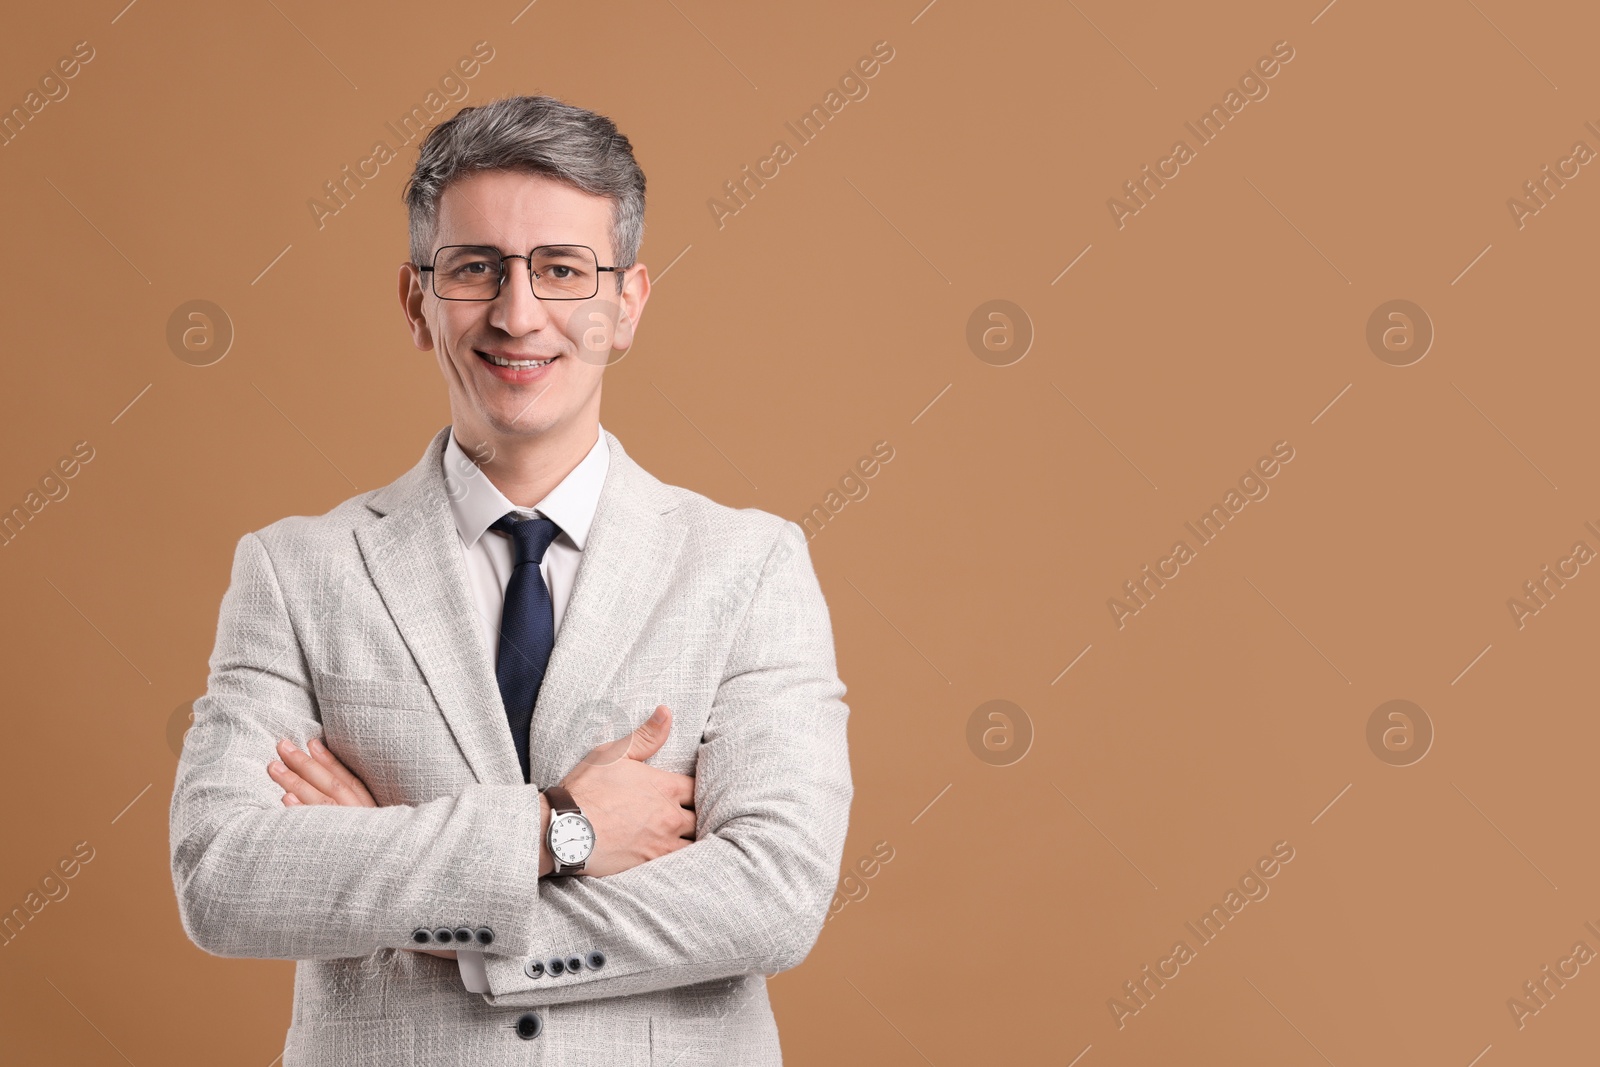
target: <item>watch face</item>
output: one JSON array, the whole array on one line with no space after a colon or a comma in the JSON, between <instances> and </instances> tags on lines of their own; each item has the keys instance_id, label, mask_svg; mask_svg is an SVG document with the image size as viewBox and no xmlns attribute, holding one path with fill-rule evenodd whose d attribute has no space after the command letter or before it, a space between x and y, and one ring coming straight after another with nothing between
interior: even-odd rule
<instances>
[{"instance_id":1,"label":"watch face","mask_svg":"<svg viewBox=\"0 0 1600 1067\"><path fill-rule=\"evenodd\" d=\"M564 864L574 864L586 861L592 852L594 845L594 834L588 820L579 814L563 814L553 819L549 829L549 846L554 857Z\"/></svg>"}]
</instances>

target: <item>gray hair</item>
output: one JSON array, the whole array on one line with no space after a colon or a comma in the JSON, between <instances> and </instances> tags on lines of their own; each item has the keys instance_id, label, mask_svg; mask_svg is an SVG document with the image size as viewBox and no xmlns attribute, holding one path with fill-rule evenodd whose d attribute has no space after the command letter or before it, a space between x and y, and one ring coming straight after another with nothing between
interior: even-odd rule
<instances>
[{"instance_id":1,"label":"gray hair","mask_svg":"<svg viewBox=\"0 0 1600 1067\"><path fill-rule=\"evenodd\" d=\"M634 157L630 141L608 117L546 96L503 97L481 106L465 107L430 131L421 143L418 160L402 195L408 208L411 259L417 265L430 263L437 231L439 199L450 182L471 172L502 169L523 171L559 180L586 193L610 198L614 204L609 232L616 266L626 268L635 265L644 230L645 177ZM624 281L620 272L616 274L619 292Z\"/></svg>"}]
</instances>

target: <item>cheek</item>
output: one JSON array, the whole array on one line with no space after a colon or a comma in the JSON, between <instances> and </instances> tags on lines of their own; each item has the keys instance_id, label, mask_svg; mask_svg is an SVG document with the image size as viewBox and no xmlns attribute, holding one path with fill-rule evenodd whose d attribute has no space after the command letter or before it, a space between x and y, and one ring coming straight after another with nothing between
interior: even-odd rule
<instances>
[{"instance_id":1,"label":"cheek","mask_svg":"<svg viewBox=\"0 0 1600 1067\"><path fill-rule=\"evenodd\" d=\"M483 323L484 313L464 302L452 302L440 301L438 309L428 320L437 347L448 350L441 353L441 358L463 362L477 358L473 351L473 338L480 334Z\"/></svg>"},{"instance_id":2,"label":"cheek","mask_svg":"<svg viewBox=\"0 0 1600 1067\"><path fill-rule=\"evenodd\" d=\"M598 298L575 306L562 325L562 331L568 340L571 350L578 355L582 371L599 371L615 359L613 344L618 338L618 308L608 300Z\"/></svg>"}]
</instances>

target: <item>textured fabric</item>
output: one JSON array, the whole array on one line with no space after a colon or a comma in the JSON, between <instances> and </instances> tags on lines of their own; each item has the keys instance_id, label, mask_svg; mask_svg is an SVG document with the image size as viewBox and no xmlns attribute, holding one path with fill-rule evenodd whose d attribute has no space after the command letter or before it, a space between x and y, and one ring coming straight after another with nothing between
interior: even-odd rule
<instances>
[{"instance_id":1,"label":"textured fabric","mask_svg":"<svg viewBox=\"0 0 1600 1067\"><path fill-rule=\"evenodd\" d=\"M464 451L453 432L447 436L443 459L446 495L460 540L469 592L487 649L498 656L499 628L506 590L513 568L511 538L485 535L491 525L511 510L530 515L535 509L515 507ZM610 464L610 452L602 426L597 425L595 442L583 459L535 505L539 513L555 521L562 531L545 552L540 568L551 597L555 632L559 632ZM464 987L473 992L490 992L482 952L455 949Z\"/></svg>"},{"instance_id":2,"label":"textured fabric","mask_svg":"<svg viewBox=\"0 0 1600 1067\"><path fill-rule=\"evenodd\" d=\"M208 677L178 769L170 816L172 871L182 925L195 944L215 955L299 960L283 1065L358 1064L770 1065L782 1062L765 981L802 961L817 938L836 882L853 791L829 614L798 525L754 509L730 509L652 478L606 433L611 465L530 724L530 784L523 783L489 653L478 635L441 466L447 427L407 475L317 517L291 516L239 539ZM539 880L538 787L560 781L592 747L634 729L662 702L676 719L652 765L695 776L697 839L691 846L614 876ZM366 782L380 808L286 807L264 769L280 736L302 745L317 735ZM408 950L416 928L482 927L495 933L484 959L491 992L465 991L454 962ZM555 977L527 978L526 963L601 951L605 965ZM514 1028L524 1010L542 1017L541 1036L524 1042Z\"/></svg>"},{"instance_id":3,"label":"textured fabric","mask_svg":"<svg viewBox=\"0 0 1600 1067\"><path fill-rule=\"evenodd\" d=\"M547 549L561 529L549 518L521 518L513 511L495 522L490 528L512 536L514 568L506 590L498 644L496 675L524 782L529 781L529 732L535 702L555 640L554 619L551 597L539 567Z\"/></svg>"}]
</instances>

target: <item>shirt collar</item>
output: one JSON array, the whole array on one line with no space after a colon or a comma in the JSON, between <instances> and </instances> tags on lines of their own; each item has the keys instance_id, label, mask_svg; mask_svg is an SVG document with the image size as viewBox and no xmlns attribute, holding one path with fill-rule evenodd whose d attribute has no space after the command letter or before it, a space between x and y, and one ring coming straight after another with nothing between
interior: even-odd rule
<instances>
[{"instance_id":1,"label":"shirt collar","mask_svg":"<svg viewBox=\"0 0 1600 1067\"><path fill-rule=\"evenodd\" d=\"M464 546L470 549L493 523L510 511L528 512L533 509L555 522L581 552L584 548L609 466L610 456L603 427L599 427L595 444L577 466L532 509L514 506L460 447L452 430L442 457L446 488L457 530Z\"/></svg>"}]
</instances>

